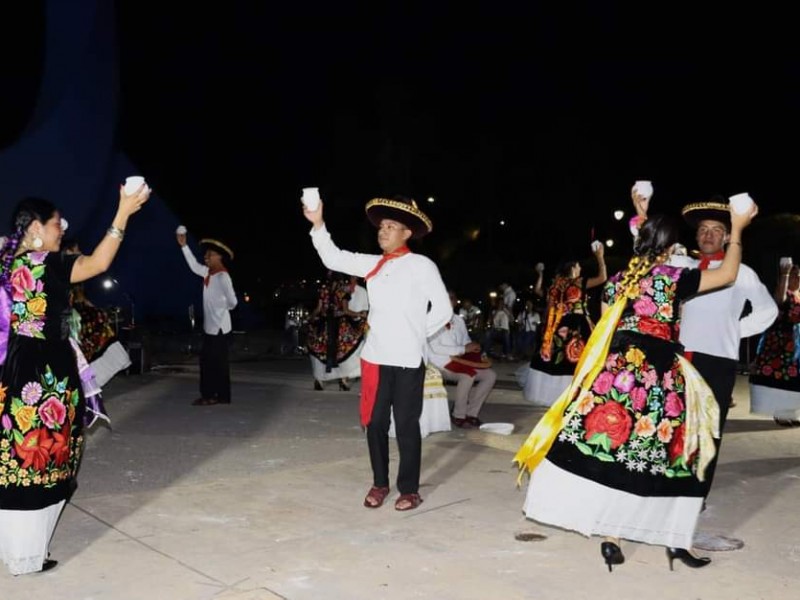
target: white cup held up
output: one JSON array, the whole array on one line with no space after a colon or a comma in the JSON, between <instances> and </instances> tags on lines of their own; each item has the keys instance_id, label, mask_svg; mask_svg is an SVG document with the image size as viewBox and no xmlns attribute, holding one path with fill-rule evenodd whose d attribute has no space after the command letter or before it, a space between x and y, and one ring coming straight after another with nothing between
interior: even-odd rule
<instances>
[{"instance_id":1,"label":"white cup held up","mask_svg":"<svg viewBox=\"0 0 800 600\"><path fill-rule=\"evenodd\" d=\"M746 214L751 208L754 202L748 193L741 193L733 196L729 197L729 206L732 211L738 214Z\"/></svg>"},{"instance_id":2,"label":"white cup held up","mask_svg":"<svg viewBox=\"0 0 800 600\"><path fill-rule=\"evenodd\" d=\"M134 194L138 190L141 185L145 183L145 178L142 176L130 176L125 179L124 189L125 193L129 195Z\"/></svg>"},{"instance_id":3,"label":"white cup held up","mask_svg":"<svg viewBox=\"0 0 800 600\"><path fill-rule=\"evenodd\" d=\"M307 210L312 211L316 210L319 206L320 201L319 188L315 187L309 187L307 188L303 188L302 193L301 200Z\"/></svg>"},{"instance_id":4,"label":"white cup held up","mask_svg":"<svg viewBox=\"0 0 800 600\"><path fill-rule=\"evenodd\" d=\"M649 200L653 194L653 186L651 181L641 180L634 182L634 188L637 193L642 196Z\"/></svg>"}]
</instances>

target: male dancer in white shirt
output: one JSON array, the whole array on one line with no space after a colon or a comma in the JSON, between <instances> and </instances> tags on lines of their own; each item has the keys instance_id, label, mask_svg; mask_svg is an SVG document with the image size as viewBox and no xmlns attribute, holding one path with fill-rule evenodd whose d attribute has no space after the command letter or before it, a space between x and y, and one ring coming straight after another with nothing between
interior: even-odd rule
<instances>
[{"instance_id":1,"label":"male dancer in white shirt","mask_svg":"<svg viewBox=\"0 0 800 600\"><path fill-rule=\"evenodd\" d=\"M303 209L304 215L313 225L310 235L323 264L329 269L362 277L366 280L369 303L369 331L361 356L361 424L365 427L373 475L373 484L364 500L364 507L375 508L381 506L389 492L389 431L393 412L399 455L397 486L399 493L394 509L402 511L416 508L422 501L419 492L421 457L421 438L419 419L422 412L425 365L424 357L427 339L449 322L452 312L447 292L436 265L427 257L409 251L407 244L408 239L422 237L431 231L432 223L413 200L397 197L393 199L375 198L366 204L367 217L378 229L378 243L384 255L356 253L338 249L324 225L322 203L314 210Z\"/></svg>"},{"instance_id":2,"label":"male dancer in white shirt","mask_svg":"<svg viewBox=\"0 0 800 600\"><path fill-rule=\"evenodd\" d=\"M753 269L742 263L735 282L732 286L696 296L682 304L679 340L684 347L685 353L712 389L720 409L720 438L716 441L717 451L705 474L706 498L713 481L725 424L737 375L741 339L759 334L769 327L778 315L778 308L772 296ZM702 268L718 268L724 256L724 248L729 242L730 222L729 204L721 197L714 197L711 201L688 204L681 210L685 219L695 230L700 259L675 255L671 260L682 266ZM639 195L634 188L632 195L639 220L646 218L650 198ZM726 547L696 543L698 547L708 550L733 549ZM742 316L747 301L752 309L746 316ZM732 547L740 547L737 540Z\"/></svg>"},{"instance_id":3,"label":"male dancer in white shirt","mask_svg":"<svg viewBox=\"0 0 800 600\"><path fill-rule=\"evenodd\" d=\"M456 391L451 419L453 425L464 429L478 428L482 423L478 417L480 410L496 382L497 374L480 356L481 348L479 343L471 341L464 318L455 313L449 323L429 340L429 360L441 371L443 379L456 383ZM449 291L451 305L456 309L457 299L455 292Z\"/></svg>"},{"instance_id":4,"label":"male dancer in white shirt","mask_svg":"<svg viewBox=\"0 0 800 600\"><path fill-rule=\"evenodd\" d=\"M198 262L186 242L186 234L176 233L177 240L189 268L196 274L204 278L203 293L203 326L204 332L200 357L200 397L191 403L195 405L231 404L231 392L229 357L230 334L232 327L230 312L237 306L237 299L231 279L223 259L233 260L233 252L227 245L215 239L204 239L199 242L204 251L204 265Z\"/></svg>"}]
</instances>

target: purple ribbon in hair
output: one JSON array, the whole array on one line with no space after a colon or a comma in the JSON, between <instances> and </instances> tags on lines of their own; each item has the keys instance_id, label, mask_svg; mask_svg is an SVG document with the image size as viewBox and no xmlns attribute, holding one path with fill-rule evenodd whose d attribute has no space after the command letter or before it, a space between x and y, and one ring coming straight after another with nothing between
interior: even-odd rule
<instances>
[{"instance_id":1,"label":"purple ribbon in hair","mask_svg":"<svg viewBox=\"0 0 800 600\"><path fill-rule=\"evenodd\" d=\"M5 288L0 285L0 365L4 364L6 358L10 328L11 312L11 300Z\"/></svg>"}]
</instances>

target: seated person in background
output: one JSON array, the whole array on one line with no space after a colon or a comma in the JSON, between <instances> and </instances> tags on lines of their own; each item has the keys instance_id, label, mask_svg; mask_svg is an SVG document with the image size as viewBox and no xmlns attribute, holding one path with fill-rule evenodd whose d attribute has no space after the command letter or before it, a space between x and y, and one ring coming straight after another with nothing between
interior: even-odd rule
<instances>
[{"instance_id":1,"label":"seated person in background","mask_svg":"<svg viewBox=\"0 0 800 600\"><path fill-rule=\"evenodd\" d=\"M482 424L478 415L488 395L494 386L497 375L488 362L481 355L480 344L470 339L464 319L455 313L449 323L428 340L428 359L441 371L444 381L456 382L456 395L451 420L454 425L461 428L476 428ZM449 289L450 300L455 310L457 303L456 294Z\"/></svg>"}]
</instances>

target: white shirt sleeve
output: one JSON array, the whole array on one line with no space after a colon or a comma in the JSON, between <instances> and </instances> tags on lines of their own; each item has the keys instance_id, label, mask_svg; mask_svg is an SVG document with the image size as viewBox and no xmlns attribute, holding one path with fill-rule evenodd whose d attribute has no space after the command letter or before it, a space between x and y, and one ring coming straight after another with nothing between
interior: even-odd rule
<instances>
[{"instance_id":1,"label":"white shirt sleeve","mask_svg":"<svg viewBox=\"0 0 800 600\"><path fill-rule=\"evenodd\" d=\"M428 268L422 272L422 285L432 306L427 314L426 327L426 336L430 337L444 327L451 319L453 315L452 307L449 296L438 269L433 261L427 261Z\"/></svg>"},{"instance_id":2,"label":"white shirt sleeve","mask_svg":"<svg viewBox=\"0 0 800 600\"><path fill-rule=\"evenodd\" d=\"M314 246L324 265L329 269L336 272L363 277L372 270L380 259L380 255L356 253L342 250L335 245L324 223L319 229L311 229L310 234Z\"/></svg>"},{"instance_id":3,"label":"white shirt sleeve","mask_svg":"<svg viewBox=\"0 0 800 600\"><path fill-rule=\"evenodd\" d=\"M223 293L226 304L229 311L234 309L238 305L238 300L236 296L231 277L227 271L219 274L222 278L221 280Z\"/></svg>"},{"instance_id":4,"label":"white shirt sleeve","mask_svg":"<svg viewBox=\"0 0 800 600\"><path fill-rule=\"evenodd\" d=\"M209 270L207 266L198 262L188 245L188 244L181 247L182 252L187 264L192 271L199 276L204 277L207 275Z\"/></svg>"},{"instance_id":5,"label":"white shirt sleeve","mask_svg":"<svg viewBox=\"0 0 800 600\"><path fill-rule=\"evenodd\" d=\"M753 336L761 333L769 327L777 317L779 310L775 300L753 270L749 267L743 264L739 268L740 277L737 281L737 285L741 284L743 296L750 301L752 310L749 314L740 320L740 333L742 338Z\"/></svg>"}]
</instances>

